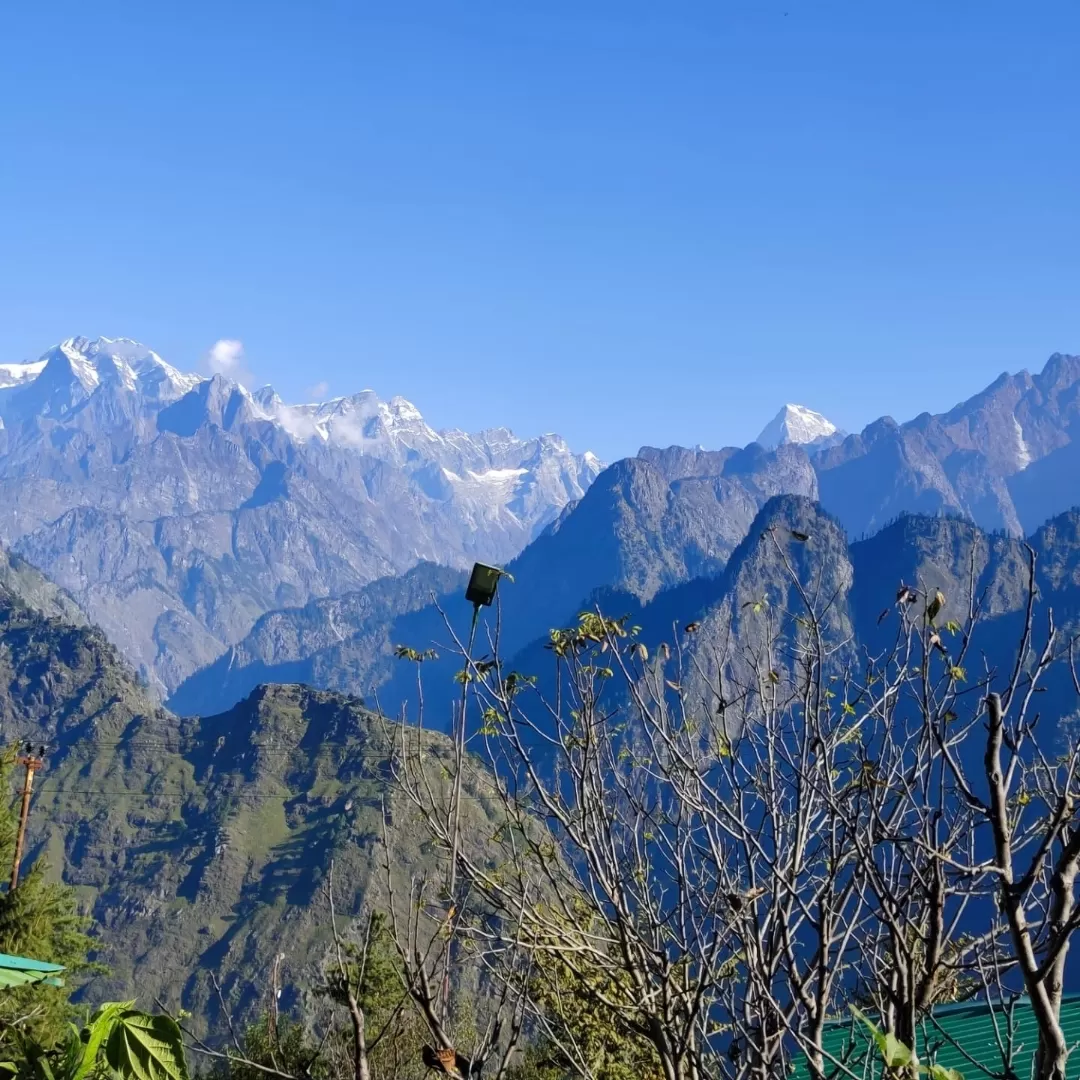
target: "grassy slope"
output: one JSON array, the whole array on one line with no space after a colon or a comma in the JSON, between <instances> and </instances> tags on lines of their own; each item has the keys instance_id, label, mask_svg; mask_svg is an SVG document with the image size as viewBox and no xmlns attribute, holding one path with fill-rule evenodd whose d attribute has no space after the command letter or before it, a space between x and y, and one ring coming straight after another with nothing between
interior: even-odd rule
<instances>
[{"instance_id":1,"label":"grassy slope","mask_svg":"<svg viewBox=\"0 0 1080 1080\"><path fill-rule=\"evenodd\" d=\"M389 784L387 726L351 698L293 685L261 688L225 715L183 720L158 707L98 631L46 619L7 594L0 598L0 712L4 736L51 743L47 768L38 778L31 822L29 858L45 855L57 873L76 888L99 924L102 958L111 974L94 978L82 991L90 1001L136 996L148 1005L157 997L188 1009L213 1031L221 1026L210 971L215 972L230 1002L242 1016L255 1009L275 952L285 952L283 1005L311 982L327 947L329 919L321 887L333 858L340 911L357 915L365 903L385 903L386 883L379 850L385 809L395 870L406 892L411 877L431 872L438 859L402 798ZM493 831L494 807L471 800L466 811L467 826L478 844ZM428 738L434 759L450 750L445 738ZM477 771L474 793L486 783Z\"/></svg>"}]
</instances>

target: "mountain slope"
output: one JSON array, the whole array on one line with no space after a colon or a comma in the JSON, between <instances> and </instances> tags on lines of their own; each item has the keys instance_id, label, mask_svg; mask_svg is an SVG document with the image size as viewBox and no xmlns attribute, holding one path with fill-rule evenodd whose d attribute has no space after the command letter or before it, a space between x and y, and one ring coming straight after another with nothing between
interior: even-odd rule
<instances>
[{"instance_id":1,"label":"mountain slope","mask_svg":"<svg viewBox=\"0 0 1080 1080\"><path fill-rule=\"evenodd\" d=\"M85 992L95 1000L129 997L159 998L194 1013L198 1027L223 1032L224 1022L209 974L213 971L241 1023L250 1019L263 1002L266 974L276 954L284 953L282 1007L287 1010L315 983L326 956L329 912L321 890L333 859L337 907L347 920L359 916L365 904L380 906L389 902L381 843L385 822L398 894L408 896L408 881L436 869L437 861L408 803L388 780L393 736L383 721L345 697L292 685L260 689L226 715L181 723L174 748L162 741L160 732L135 722L113 754L90 743L77 746L41 787L36 842L64 867L64 877L92 899L110 975L95 979ZM482 769L466 780L465 827L469 845L480 845L496 826L477 800L486 783ZM435 759L452 751L446 741L430 735L427 752Z\"/></svg>"},{"instance_id":2,"label":"mountain slope","mask_svg":"<svg viewBox=\"0 0 1080 1080\"><path fill-rule=\"evenodd\" d=\"M259 1006L271 960L284 952L282 1006L288 1009L313 982L326 953L328 916L320 889L333 859L339 910L347 920L367 904L384 904L388 897L382 856L377 853L385 823L401 895L415 876L432 872L437 863L405 801L388 782L392 728L350 698L295 686L263 687L223 716L182 720L158 707L97 629L73 626L33 611L12 592L0 590L0 728L5 738L50 744L45 768L38 778L28 836L27 863L43 855L97 920L98 954L110 973L92 978L80 993L88 1001L160 998L193 1013L196 1029L222 1031L224 1024L209 973L214 972L241 1023ZM486 774L479 768L466 779L466 843L479 845L492 833ZM426 752L436 759L451 752L447 741L430 734Z\"/></svg>"},{"instance_id":3,"label":"mountain slope","mask_svg":"<svg viewBox=\"0 0 1080 1080\"><path fill-rule=\"evenodd\" d=\"M785 446L772 453L753 445L746 450L717 455L688 451L643 449L639 457L620 462L602 472L587 493L507 566L513 580L502 584L499 629L500 647L507 656L550 628L573 619L590 594L601 588L623 590L645 603L663 589L700 576L718 574L768 497L788 489L814 494L814 472L803 449ZM186 680L169 701L180 712L228 708L261 679L293 679L364 695L378 685L380 704L393 713L415 694L415 677L388 661L391 646L437 647L442 656L427 667L433 686L429 703L435 716L446 712L445 696L453 671L451 628L462 641L469 633L470 608L463 602L463 580L444 575L434 588L442 610L413 601L428 599L404 583L410 599L397 595L393 583L378 586L386 606L380 617L372 588L303 609L268 614L233 651Z\"/></svg>"},{"instance_id":4,"label":"mountain slope","mask_svg":"<svg viewBox=\"0 0 1080 1080\"><path fill-rule=\"evenodd\" d=\"M1041 373L1004 374L986 389L943 415L925 413L903 425L886 416L814 457L822 503L838 516L852 535L872 533L901 513L955 512L969 517L983 528L1021 535L1035 531L1047 518L1080 502L1080 471L1076 470L1080 412L1080 357L1053 354Z\"/></svg>"},{"instance_id":5,"label":"mountain slope","mask_svg":"<svg viewBox=\"0 0 1080 1080\"><path fill-rule=\"evenodd\" d=\"M209 666L191 675L168 700L169 707L180 714L210 713L242 700L261 683L302 683L364 696L393 677L393 645L416 635L416 614L430 607L432 596L445 599L463 594L468 576L464 572L423 563L399 577L382 578L356 592L310 602L302 608L270 612L260 618L247 636ZM430 633L438 634L437 613L433 612Z\"/></svg>"},{"instance_id":6,"label":"mountain slope","mask_svg":"<svg viewBox=\"0 0 1080 1080\"><path fill-rule=\"evenodd\" d=\"M82 611L70 596L52 582L24 558L0 546L0 593L6 593L16 598L35 611L49 618L59 618L73 625L83 625L87 622Z\"/></svg>"}]
</instances>

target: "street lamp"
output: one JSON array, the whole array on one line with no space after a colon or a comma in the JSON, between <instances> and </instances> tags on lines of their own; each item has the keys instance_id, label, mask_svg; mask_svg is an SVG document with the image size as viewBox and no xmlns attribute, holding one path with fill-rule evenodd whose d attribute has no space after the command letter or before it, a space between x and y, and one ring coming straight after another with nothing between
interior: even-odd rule
<instances>
[{"instance_id":1,"label":"street lamp","mask_svg":"<svg viewBox=\"0 0 1080 1080\"><path fill-rule=\"evenodd\" d=\"M499 580L503 572L496 568L480 563L476 563L473 568L466 592L466 600L474 605L476 611L481 606L490 606L495 596Z\"/></svg>"}]
</instances>

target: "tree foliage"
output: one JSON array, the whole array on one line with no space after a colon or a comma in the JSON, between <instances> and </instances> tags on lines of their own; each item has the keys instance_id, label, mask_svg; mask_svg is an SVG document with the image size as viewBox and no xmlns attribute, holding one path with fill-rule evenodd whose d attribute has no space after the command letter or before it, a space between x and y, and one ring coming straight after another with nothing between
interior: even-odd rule
<instances>
[{"instance_id":1,"label":"tree foliage","mask_svg":"<svg viewBox=\"0 0 1080 1080\"><path fill-rule=\"evenodd\" d=\"M96 968L87 959L94 943L88 933L92 921L79 912L74 890L50 878L48 865L42 857L22 868L18 888L0 893L0 951L65 966L63 987L35 984L3 991L0 995L0 1054L10 1048L17 1033L48 1049L67 1036L69 1019L75 1014L68 1000L81 975ZM16 753L13 748L0 756L0 869L6 877L14 857L19 816L19 799L13 792Z\"/></svg>"},{"instance_id":2,"label":"tree foliage","mask_svg":"<svg viewBox=\"0 0 1080 1080\"><path fill-rule=\"evenodd\" d=\"M15 1080L94 1080L108 1075L126 1080L188 1080L188 1068L182 1032L175 1019L164 1014L149 1014L135 1008L135 1001L102 1004L81 1029L69 1023L64 1039L48 1049L38 1043L24 1030L16 1030L13 1040L14 1056L0 1064L0 1069Z\"/></svg>"}]
</instances>

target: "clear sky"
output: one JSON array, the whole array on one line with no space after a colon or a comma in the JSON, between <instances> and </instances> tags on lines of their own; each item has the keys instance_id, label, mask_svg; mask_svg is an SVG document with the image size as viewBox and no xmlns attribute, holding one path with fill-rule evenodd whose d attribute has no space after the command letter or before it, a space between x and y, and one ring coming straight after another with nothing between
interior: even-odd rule
<instances>
[{"instance_id":1,"label":"clear sky","mask_svg":"<svg viewBox=\"0 0 1080 1080\"><path fill-rule=\"evenodd\" d=\"M685 2L614 0L325 2L318 0L50 3L3 4L0 24L0 362L29 358L70 334L139 337L182 368L198 368L218 338L241 340L255 383L272 382L288 401L364 388L409 397L435 426L510 426L523 435L553 430L610 460L649 445L746 443L786 400L809 405L851 430L886 412L900 419L951 406L1006 370L1039 369L1052 351L1080 351L1080 91L1076 71L1080 3L977 0Z\"/></svg>"}]
</instances>

